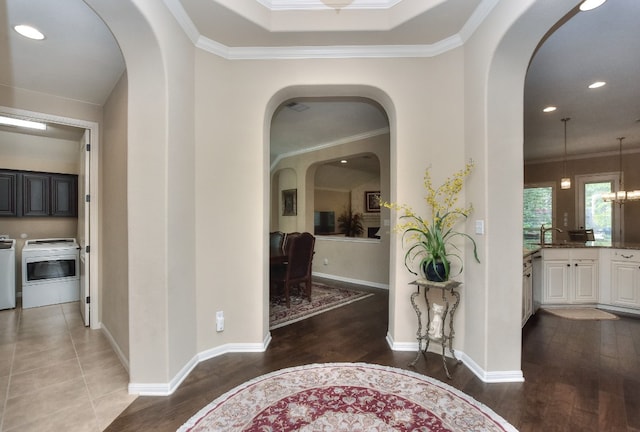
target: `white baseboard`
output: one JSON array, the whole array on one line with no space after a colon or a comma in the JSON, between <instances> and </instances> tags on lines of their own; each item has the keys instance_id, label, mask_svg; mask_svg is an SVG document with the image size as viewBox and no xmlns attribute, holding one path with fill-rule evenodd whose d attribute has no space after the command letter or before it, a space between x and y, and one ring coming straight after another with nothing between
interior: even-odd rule
<instances>
[{"instance_id":1,"label":"white baseboard","mask_svg":"<svg viewBox=\"0 0 640 432\"><path fill-rule=\"evenodd\" d=\"M481 380L486 383L496 383L519 382L524 382L524 377L521 370L509 371L486 371L479 366L471 357L467 356L464 352L456 351L457 357L461 359L464 364Z\"/></svg>"},{"instance_id":2,"label":"white baseboard","mask_svg":"<svg viewBox=\"0 0 640 432\"><path fill-rule=\"evenodd\" d=\"M129 363L128 359L124 354L120 347L111 333L108 328L104 323L99 323L99 327L109 342L112 348L116 354L124 368L129 372Z\"/></svg>"},{"instance_id":3,"label":"white baseboard","mask_svg":"<svg viewBox=\"0 0 640 432\"><path fill-rule=\"evenodd\" d=\"M223 354L236 352L264 352L267 348L271 340L271 336L269 332L265 337L262 343L256 344L227 344L204 351L197 354L179 371L169 383L129 383L128 390L130 394L135 394L143 396L167 396L172 394L180 385L200 362L216 357Z\"/></svg>"},{"instance_id":4,"label":"white baseboard","mask_svg":"<svg viewBox=\"0 0 640 432\"><path fill-rule=\"evenodd\" d=\"M375 282L368 281L350 278L317 272L313 272L312 275L317 277L349 283L377 288L384 289L389 289L389 284L383 284Z\"/></svg>"},{"instance_id":5,"label":"white baseboard","mask_svg":"<svg viewBox=\"0 0 640 432\"><path fill-rule=\"evenodd\" d=\"M598 309L607 310L613 312L618 312L632 315L639 316L640 314L640 310L629 307L624 307L616 306L605 304L598 304L597 307Z\"/></svg>"},{"instance_id":6,"label":"white baseboard","mask_svg":"<svg viewBox=\"0 0 640 432\"><path fill-rule=\"evenodd\" d=\"M521 370L515 371L486 371L479 366L473 359L460 350L454 350L455 356L459 359L482 381L488 383L523 382L524 378ZM392 350L397 351L412 351L417 353L418 349L418 342L395 342L391 336L387 332L386 340ZM438 354L442 353L442 345L431 341L428 352L432 352ZM447 349L445 355L450 358L452 357Z\"/></svg>"}]
</instances>

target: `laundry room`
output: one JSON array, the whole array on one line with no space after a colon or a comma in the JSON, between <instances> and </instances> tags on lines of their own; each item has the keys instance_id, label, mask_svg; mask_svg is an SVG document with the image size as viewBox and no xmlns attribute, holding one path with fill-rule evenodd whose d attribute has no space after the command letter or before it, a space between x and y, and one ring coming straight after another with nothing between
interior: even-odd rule
<instances>
[{"instance_id":1,"label":"laundry room","mask_svg":"<svg viewBox=\"0 0 640 432\"><path fill-rule=\"evenodd\" d=\"M8 294L0 306L2 310L21 305L25 308L78 300L80 268L78 238L82 238L84 207L84 167L86 163L85 129L12 116L5 120L0 116L0 237L15 241L14 296ZM0 269L5 286L11 284L9 270ZM3 260L5 266L11 265L8 258ZM17 125L2 124L19 120Z\"/></svg>"}]
</instances>

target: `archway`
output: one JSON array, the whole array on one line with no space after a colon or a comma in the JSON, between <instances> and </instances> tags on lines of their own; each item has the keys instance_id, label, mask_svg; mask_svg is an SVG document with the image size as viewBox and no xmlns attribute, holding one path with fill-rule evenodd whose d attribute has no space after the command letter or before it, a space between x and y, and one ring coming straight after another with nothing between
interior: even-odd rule
<instances>
[{"instance_id":1,"label":"archway","mask_svg":"<svg viewBox=\"0 0 640 432\"><path fill-rule=\"evenodd\" d=\"M378 169L378 188L387 198L390 194L390 155L393 151L392 115L382 102L388 97L378 90L359 86L346 88L342 86L329 86L325 87L306 87L284 89L271 99L267 112L266 127L267 144L271 147L271 129L273 114L286 103L313 98L315 102L358 99L364 103L383 107L387 120L384 132L366 133L326 145L319 145L290 156L286 161L278 160L270 165L269 173L270 195L267 200L270 211L265 213L273 219L265 223L271 230L281 228L282 218L278 212L281 191L274 185L274 181L282 182L281 172L295 173L295 178L289 180L298 186L298 220L294 225L298 230L314 232L315 201L316 191L315 185L316 171L319 165L328 161L352 158L354 163L364 154L374 154L373 160L380 161ZM385 269L383 280L377 276L372 280L350 267L351 274L341 273L346 269L339 269L333 274L326 274L318 271L319 265L329 266L334 263L322 254L336 254L335 240L327 252L323 249L325 245L316 238L316 259L314 259L314 274L343 282L360 284L383 288L389 288L389 265L390 259L388 230L380 239L373 238L360 240L360 242L369 241L385 252L373 261L380 264L376 270ZM375 219L380 226L382 219L390 219L386 209ZM274 223L273 218L278 218L279 223ZM343 237L344 242L351 241ZM363 203L359 208L365 208ZM377 95L371 98L372 93Z\"/></svg>"},{"instance_id":2,"label":"archway","mask_svg":"<svg viewBox=\"0 0 640 432\"><path fill-rule=\"evenodd\" d=\"M468 54L466 63L465 143L467 155L478 162L485 185L472 184L469 189L479 212L486 217L488 236L481 241L486 264L480 267L468 267L465 302L468 306L465 328L465 361L483 381L521 381L521 331L520 327L521 291L512 288L521 284L521 239L522 222L523 158L523 92L526 70L535 48L546 32L575 5L575 1L564 0L551 4L533 0L523 4L499 4L467 45ZM483 69L487 74L473 74Z\"/></svg>"}]
</instances>

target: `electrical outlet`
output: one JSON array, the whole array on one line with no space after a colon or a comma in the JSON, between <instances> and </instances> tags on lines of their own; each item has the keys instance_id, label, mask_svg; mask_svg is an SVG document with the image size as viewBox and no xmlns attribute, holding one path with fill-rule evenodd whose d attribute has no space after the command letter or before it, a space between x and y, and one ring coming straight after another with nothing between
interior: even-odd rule
<instances>
[{"instance_id":1,"label":"electrical outlet","mask_svg":"<svg viewBox=\"0 0 640 432\"><path fill-rule=\"evenodd\" d=\"M217 311L216 314L216 331L218 332L222 332L224 329L224 316L223 311Z\"/></svg>"},{"instance_id":2,"label":"electrical outlet","mask_svg":"<svg viewBox=\"0 0 640 432\"><path fill-rule=\"evenodd\" d=\"M324 258L323 264L326 266L330 263L329 262L328 258Z\"/></svg>"}]
</instances>

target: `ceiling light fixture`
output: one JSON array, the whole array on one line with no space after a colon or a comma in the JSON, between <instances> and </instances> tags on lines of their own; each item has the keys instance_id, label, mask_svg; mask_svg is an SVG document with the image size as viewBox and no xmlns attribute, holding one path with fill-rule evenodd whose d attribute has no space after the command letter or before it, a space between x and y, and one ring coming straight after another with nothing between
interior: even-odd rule
<instances>
[{"instance_id":1,"label":"ceiling light fixture","mask_svg":"<svg viewBox=\"0 0 640 432\"><path fill-rule=\"evenodd\" d=\"M4 125L21 127L40 130L46 130L47 126L45 123L36 122L27 120L23 120L4 116L0 116L0 125Z\"/></svg>"},{"instance_id":2,"label":"ceiling light fixture","mask_svg":"<svg viewBox=\"0 0 640 432\"><path fill-rule=\"evenodd\" d=\"M571 181L570 177L567 177L566 171L567 149L567 122L571 119L567 117L560 120L564 123L564 148L563 171L563 176L560 183L561 185L561 189L571 189Z\"/></svg>"},{"instance_id":3,"label":"ceiling light fixture","mask_svg":"<svg viewBox=\"0 0 640 432\"><path fill-rule=\"evenodd\" d=\"M348 162L348 161L343 159L343 160L340 161L341 164L347 164Z\"/></svg>"},{"instance_id":4,"label":"ceiling light fixture","mask_svg":"<svg viewBox=\"0 0 640 432\"><path fill-rule=\"evenodd\" d=\"M600 6L606 2L606 0L585 0L580 4L579 9L582 11L589 11L594 9Z\"/></svg>"},{"instance_id":5,"label":"ceiling light fixture","mask_svg":"<svg viewBox=\"0 0 640 432\"><path fill-rule=\"evenodd\" d=\"M602 81L596 81L588 86L589 89L594 89L602 87L606 85L606 82Z\"/></svg>"},{"instance_id":6,"label":"ceiling light fixture","mask_svg":"<svg viewBox=\"0 0 640 432\"><path fill-rule=\"evenodd\" d=\"M551 112L556 111L557 107L553 106L548 106L543 109L543 112L547 113Z\"/></svg>"},{"instance_id":7,"label":"ceiling light fixture","mask_svg":"<svg viewBox=\"0 0 640 432\"><path fill-rule=\"evenodd\" d=\"M42 40L46 37L37 29L31 26L27 25L14 25L14 30L21 35L27 38L35 40Z\"/></svg>"},{"instance_id":8,"label":"ceiling light fixture","mask_svg":"<svg viewBox=\"0 0 640 432\"><path fill-rule=\"evenodd\" d=\"M626 191L624 189L623 181L622 158L622 142L625 137L618 137L619 143L619 187L617 192L613 192L607 193L602 195L603 201L608 202L615 202L623 205L626 201L633 201L640 200L640 190Z\"/></svg>"}]
</instances>

